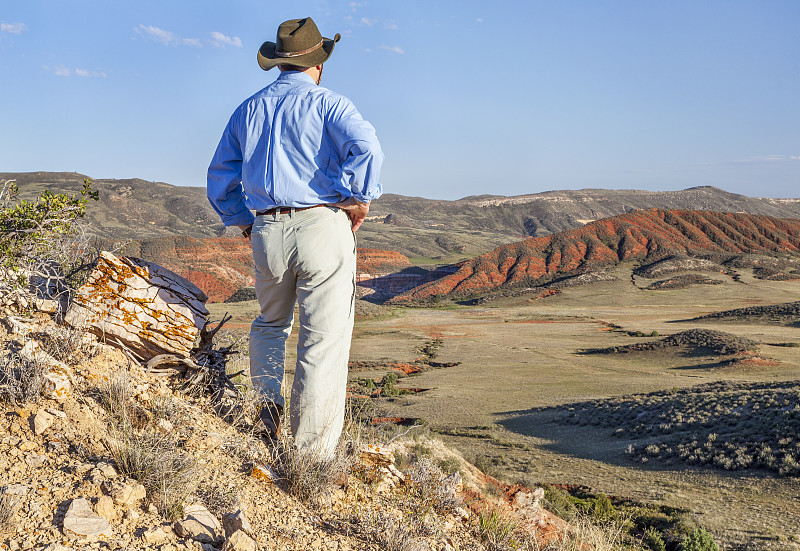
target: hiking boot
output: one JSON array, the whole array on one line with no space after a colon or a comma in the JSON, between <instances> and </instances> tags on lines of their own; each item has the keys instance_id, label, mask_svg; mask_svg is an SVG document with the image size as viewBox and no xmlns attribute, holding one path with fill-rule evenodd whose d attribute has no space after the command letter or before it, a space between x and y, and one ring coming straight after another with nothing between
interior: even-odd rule
<instances>
[{"instance_id":1,"label":"hiking boot","mask_svg":"<svg viewBox=\"0 0 800 551\"><path fill-rule=\"evenodd\" d=\"M260 427L262 434L272 440L276 440L281 428L281 421L283 410L282 406L273 402L265 403L260 412L260 418L262 427Z\"/></svg>"}]
</instances>

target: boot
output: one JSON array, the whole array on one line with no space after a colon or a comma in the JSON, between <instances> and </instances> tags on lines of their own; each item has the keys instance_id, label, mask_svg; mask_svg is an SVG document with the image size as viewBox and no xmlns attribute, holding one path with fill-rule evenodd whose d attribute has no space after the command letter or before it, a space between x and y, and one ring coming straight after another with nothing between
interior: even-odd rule
<instances>
[{"instance_id":1,"label":"boot","mask_svg":"<svg viewBox=\"0 0 800 551\"><path fill-rule=\"evenodd\" d=\"M273 441L277 440L278 435L280 431L283 411L283 407L273 402L266 402L260 411L261 429L263 435Z\"/></svg>"}]
</instances>

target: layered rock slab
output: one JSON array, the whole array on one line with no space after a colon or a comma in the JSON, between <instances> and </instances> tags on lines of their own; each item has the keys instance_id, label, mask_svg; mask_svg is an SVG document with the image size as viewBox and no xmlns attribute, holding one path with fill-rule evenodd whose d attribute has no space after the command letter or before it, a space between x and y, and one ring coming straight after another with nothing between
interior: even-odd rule
<instances>
[{"instance_id":1,"label":"layered rock slab","mask_svg":"<svg viewBox=\"0 0 800 551\"><path fill-rule=\"evenodd\" d=\"M65 318L68 324L86 329L113 345L123 345L145 361L159 354L173 354L180 357L189 357L196 336L206 323L209 313L205 306L208 297L196 286L184 278L156 264L132 257L120 257L104 251L86 284L79 289Z\"/></svg>"}]
</instances>

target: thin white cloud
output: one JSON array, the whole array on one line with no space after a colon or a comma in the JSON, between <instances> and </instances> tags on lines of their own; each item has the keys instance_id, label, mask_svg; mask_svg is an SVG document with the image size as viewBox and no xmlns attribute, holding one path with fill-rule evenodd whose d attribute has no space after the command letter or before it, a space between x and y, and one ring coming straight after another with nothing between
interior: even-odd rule
<instances>
[{"instance_id":1,"label":"thin white cloud","mask_svg":"<svg viewBox=\"0 0 800 551\"><path fill-rule=\"evenodd\" d=\"M768 155L765 155L746 157L738 159L721 161L711 161L700 164L701 166L708 167L716 167L750 165L773 165L778 163L796 160L800 160L800 156L791 156L779 154L772 154Z\"/></svg>"},{"instance_id":2,"label":"thin white cloud","mask_svg":"<svg viewBox=\"0 0 800 551\"><path fill-rule=\"evenodd\" d=\"M179 42L179 38L177 34L154 26L147 26L141 24L133 29L142 37L167 45L175 44Z\"/></svg>"},{"instance_id":3,"label":"thin white cloud","mask_svg":"<svg viewBox=\"0 0 800 551\"><path fill-rule=\"evenodd\" d=\"M0 22L0 33L16 34L20 34L27 30L27 26L23 23L8 23Z\"/></svg>"},{"instance_id":4,"label":"thin white cloud","mask_svg":"<svg viewBox=\"0 0 800 551\"><path fill-rule=\"evenodd\" d=\"M741 163L765 163L778 162L788 159L783 155L774 155L756 156L742 159L735 161Z\"/></svg>"},{"instance_id":5,"label":"thin white cloud","mask_svg":"<svg viewBox=\"0 0 800 551\"><path fill-rule=\"evenodd\" d=\"M63 65L59 65L59 66L52 69L51 71L57 76L66 77L71 76L72 72L72 71Z\"/></svg>"},{"instance_id":6,"label":"thin white cloud","mask_svg":"<svg viewBox=\"0 0 800 551\"><path fill-rule=\"evenodd\" d=\"M230 37L222 33L215 31L211 32L211 39L210 44L216 47L224 47L229 46L238 47L242 47L242 42L240 38L236 36Z\"/></svg>"},{"instance_id":7,"label":"thin white cloud","mask_svg":"<svg viewBox=\"0 0 800 551\"><path fill-rule=\"evenodd\" d=\"M374 25L377 21L376 19L371 19L364 17L363 16L360 20L361 25L370 27Z\"/></svg>"},{"instance_id":8,"label":"thin white cloud","mask_svg":"<svg viewBox=\"0 0 800 551\"><path fill-rule=\"evenodd\" d=\"M75 75L77 76L89 78L104 78L107 76L105 72L97 70L91 70L93 71L77 68L75 70Z\"/></svg>"},{"instance_id":9,"label":"thin white cloud","mask_svg":"<svg viewBox=\"0 0 800 551\"><path fill-rule=\"evenodd\" d=\"M106 78L107 74L103 71L99 70L90 70L79 68L72 69L61 64L55 67L42 66L44 69L60 77L70 77L74 76L86 78Z\"/></svg>"},{"instance_id":10,"label":"thin white cloud","mask_svg":"<svg viewBox=\"0 0 800 551\"><path fill-rule=\"evenodd\" d=\"M351 11L355 11L359 8L363 7L366 4L358 2L352 0L349 4L349 9L350 7Z\"/></svg>"},{"instance_id":11,"label":"thin white cloud","mask_svg":"<svg viewBox=\"0 0 800 551\"><path fill-rule=\"evenodd\" d=\"M399 46L395 46L381 45L380 48L383 49L399 54L404 54L405 52L403 48Z\"/></svg>"},{"instance_id":12,"label":"thin white cloud","mask_svg":"<svg viewBox=\"0 0 800 551\"><path fill-rule=\"evenodd\" d=\"M157 42L167 46L183 46L201 48L206 44L214 47L221 48L230 46L239 48L243 46L240 38L236 36L229 36L217 31L212 31L209 36L204 40L196 38L182 38L176 33L154 26L141 24L133 29L143 38Z\"/></svg>"},{"instance_id":13,"label":"thin white cloud","mask_svg":"<svg viewBox=\"0 0 800 551\"><path fill-rule=\"evenodd\" d=\"M481 18L476 18L475 22L476 21L478 23L483 23L483 19Z\"/></svg>"},{"instance_id":14,"label":"thin white cloud","mask_svg":"<svg viewBox=\"0 0 800 551\"><path fill-rule=\"evenodd\" d=\"M395 20L386 20L383 27L385 29L391 30L395 30L399 28L398 22Z\"/></svg>"}]
</instances>

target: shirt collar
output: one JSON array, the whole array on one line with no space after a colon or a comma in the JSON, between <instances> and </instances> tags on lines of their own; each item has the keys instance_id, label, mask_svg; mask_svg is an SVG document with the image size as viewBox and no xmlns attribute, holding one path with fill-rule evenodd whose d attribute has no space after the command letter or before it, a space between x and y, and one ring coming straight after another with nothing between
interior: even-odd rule
<instances>
[{"instance_id":1,"label":"shirt collar","mask_svg":"<svg viewBox=\"0 0 800 551\"><path fill-rule=\"evenodd\" d=\"M282 71L278 77L278 80L301 81L306 81L311 83L316 84L313 78L309 75L303 72L299 71Z\"/></svg>"}]
</instances>

